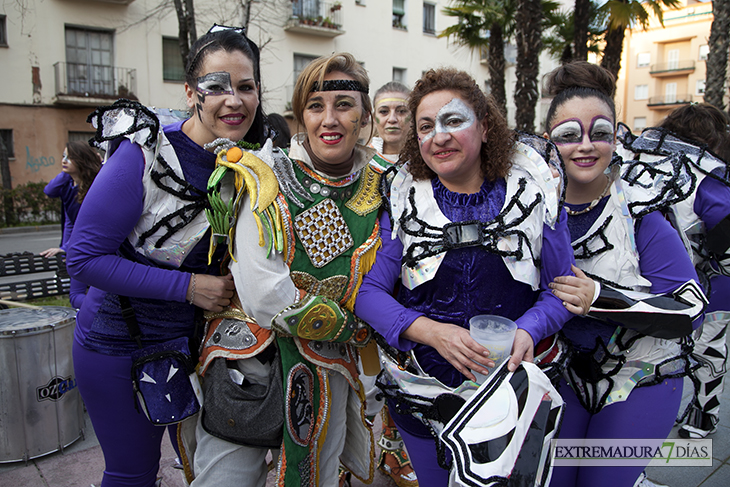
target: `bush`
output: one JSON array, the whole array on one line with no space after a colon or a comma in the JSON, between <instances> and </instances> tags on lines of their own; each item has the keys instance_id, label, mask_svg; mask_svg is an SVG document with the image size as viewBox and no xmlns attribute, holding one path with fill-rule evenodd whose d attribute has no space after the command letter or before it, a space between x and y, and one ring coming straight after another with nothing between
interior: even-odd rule
<instances>
[{"instance_id":1,"label":"bush","mask_svg":"<svg viewBox=\"0 0 730 487\"><path fill-rule=\"evenodd\" d=\"M3 203L3 210L0 214L0 225L4 227L22 225L39 225L60 222L61 206L60 198L48 198L43 191L47 183L43 182L30 182L9 190L0 188L0 199Z\"/></svg>"}]
</instances>

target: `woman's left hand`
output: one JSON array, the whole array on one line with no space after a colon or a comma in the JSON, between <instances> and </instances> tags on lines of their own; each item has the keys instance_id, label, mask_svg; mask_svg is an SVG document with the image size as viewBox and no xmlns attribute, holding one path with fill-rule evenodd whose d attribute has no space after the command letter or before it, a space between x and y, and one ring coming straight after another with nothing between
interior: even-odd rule
<instances>
[{"instance_id":1,"label":"woman's left hand","mask_svg":"<svg viewBox=\"0 0 730 487\"><path fill-rule=\"evenodd\" d=\"M522 361L533 362L534 360L534 343L530 334L525 330L518 328L516 331L512 349L512 354L507 367L509 371L513 372Z\"/></svg>"},{"instance_id":2,"label":"woman's left hand","mask_svg":"<svg viewBox=\"0 0 730 487\"><path fill-rule=\"evenodd\" d=\"M593 280L588 277L578 268L573 264L570 269L574 272L575 276L561 276L557 277L549 285L554 295L563 301L563 305L572 313L578 315L586 315L589 311L594 298L595 284Z\"/></svg>"}]
</instances>

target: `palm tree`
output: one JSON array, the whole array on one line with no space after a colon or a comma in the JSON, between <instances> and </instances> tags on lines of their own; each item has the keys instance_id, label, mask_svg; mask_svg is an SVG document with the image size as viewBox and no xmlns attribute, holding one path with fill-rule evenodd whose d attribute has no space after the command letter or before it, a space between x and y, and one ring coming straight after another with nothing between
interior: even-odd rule
<instances>
[{"instance_id":1,"label":"palm tree","mask_svg":"<svg viewBox=\"0 0 730 487\"><path fill-rule=\"evenodd\" d=\"M517 0L516 26L517 56L516 74L517 80L514 98L516 107L516 129L530 133L534 132L535 109L539 96L538 87L539 65L539 54L542 48L542 41L541 36L543 19L542 2L538 0Z\"/></svg>"},{"instance_id":2,"label":"palm tree","mask_svg":"<svg viewBox=\"0 0 730 487\"><path fill-rule=\"evenodd\" d=\"M552 57L559 58L562 65L575 60L587 60L587 52L595 54L601 54L600 44L604 30L594 22L589 22L583 36L584 42L583 50L586 54L579 55L579 47L575 44L576 16L577 12L565 12L557 10L550 12L545 12L545 19L543 39L544 47ZM590 19L596 19L598 6L595 2L589 1Z\"/></svg>"},{"instance_id":3,"label":"palm tree","mask_svg":"<svg viewBox=\"0 0 730 487\"><path fill-rule=\"evenodd\" d=\"M586 61L588 52L588 34L589 26L593 17L591 14L595 4L590 0L575 0L574 10L572 14L573 18L573 32L572 43L574 47L572 59Z\"/></svg>"},{"instance_id":4,"label":"palm tree","mask_svg":"<svg viewBox=\"0 0 730 487\"><path fill-rule=\"evenodd\" d=\"M647 8L656 16L663 26L663 7L676 8L680 6L682 0L609 0L600 9L602 17L607 20L607 30L605 36L605 45L601 66L617 76L621 66L621 60L625 30L638 24L645 30L649 25L650 13Z\"/></svg>"},{"instance_id":5,"label":"palm tree","mask_svg":"<svg viewBox=\"0 0 730 487\"><path fill-rule=\"evenodd\" d=\"M442 31L438 37L453 38L457 44L466 47L481 54L482 50L486 49L488 53L488 65L490 80L491 93L505 116L507 115L506 102L505 75L506 64L504 54L504 44L512 35L514 28L515 0L454 0L452 6L442 9L444 15L457 18L458 22Z\"/></svg>"},{"instance_id":6,"label":"palm tree","mask_svg":"<svg viewBox=\"0 0 730 487\"><path fill-rule=\"evenodd\" d=\"M706 66L706 85L704 101L717 107L722 110L724 109L724 85L727 75L727 64L730 41L729 37L730 25L730 0L714 0L713 5L713 12L714 18L711 27L710 37L708 42L709 50Z\"/></svg>"}]
</instances>

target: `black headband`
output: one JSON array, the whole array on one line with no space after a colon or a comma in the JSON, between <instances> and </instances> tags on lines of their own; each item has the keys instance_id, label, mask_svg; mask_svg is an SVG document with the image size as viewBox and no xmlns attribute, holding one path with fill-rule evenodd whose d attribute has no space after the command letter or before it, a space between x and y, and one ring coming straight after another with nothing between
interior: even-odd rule
<instances>
[{"instance_id":1,"label":"black headband","mask_svg":"<svg viewBox=\"0 0 730 487\"><path fill-rule=\"evenodd\" d=\"M338 79L336 80L327 80L323 81L321 90L319 82L315 82L312 87L311 92L322 91L357 91L368 94L369 89L356 80L348 80Z\"/></svg>"}]
</instances>

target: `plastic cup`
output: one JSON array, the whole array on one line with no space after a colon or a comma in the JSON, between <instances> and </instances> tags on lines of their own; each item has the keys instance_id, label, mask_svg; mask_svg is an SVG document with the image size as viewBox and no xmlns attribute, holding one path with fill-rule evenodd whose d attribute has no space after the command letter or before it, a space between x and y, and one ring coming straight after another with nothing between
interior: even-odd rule
<instances>
[{"instance_id":1,"label":"plastic cup","mask_svg":"<svg viewBox=\"0 0 730 487\"><path fill-rule=\"evenodd\" d=\"M495 370L510 355L517 328L516 323L509 319L501 316L493 315L478 315L471 318L469 322L470 326L470 334L473 339L484 346L489 350L490 354L488 358L495 362ZM486 376L473 371L478 383L482 384Z\"/></svg>"}]
</instances>

